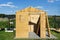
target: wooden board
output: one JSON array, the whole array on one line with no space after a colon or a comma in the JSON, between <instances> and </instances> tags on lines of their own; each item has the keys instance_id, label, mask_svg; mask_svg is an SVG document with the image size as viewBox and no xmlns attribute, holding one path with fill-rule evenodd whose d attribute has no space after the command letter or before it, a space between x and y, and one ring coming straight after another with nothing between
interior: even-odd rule
<instances>
[{"instance_id":1,"label":"wooden board","mask_svg":"<svg viewBox=\"0 0 60 40\"><path fill-rule=\"evenodd\" d=\"M40 16L40 37L42 38L46 38L46 17L45 13L41 13Z\"/></svg>"},{"instance_id":2,"label":"wooden board","mask_svg":"<svg viewBox=\"0 0 60 40\"><path fill-rule=\"evenodd\" d=\"M29 28L28 27L28 14L23 13L19 14L21 13L17 14L16 15L16 38L28 38L29 29L28 31Z\"/></svg>"}]
</instances>

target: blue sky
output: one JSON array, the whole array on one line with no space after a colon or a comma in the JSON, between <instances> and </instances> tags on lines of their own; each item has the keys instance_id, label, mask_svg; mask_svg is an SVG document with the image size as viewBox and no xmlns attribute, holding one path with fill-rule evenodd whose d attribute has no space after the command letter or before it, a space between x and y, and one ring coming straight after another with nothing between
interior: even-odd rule
<instances>
[{"instance_id":1,"label":"blue sky","mask_svg":"<svg viewBox=\"0 0 60 40\"><path fill-rule=\"evenodd\" d=\"M19 10L23 9L27 7L32 6L32 7L40 9L45 11L49 14L47 15L60 15L60 0L0 0L0 15L1 13L8 14L15 14L16 11Z\"/></svg>"}]
</instances>

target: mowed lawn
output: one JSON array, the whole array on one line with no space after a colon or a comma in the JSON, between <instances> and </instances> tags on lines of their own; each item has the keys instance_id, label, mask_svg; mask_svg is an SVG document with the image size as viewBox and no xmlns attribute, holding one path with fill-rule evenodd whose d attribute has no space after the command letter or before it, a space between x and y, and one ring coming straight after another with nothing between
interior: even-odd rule
<instances>
[{"instance_id":1,"label":"mowed lawn","mask_svg":"<svg viewBox=\"0 0 60 40\"><path fill-rule=\"evenodd\" d=\"M0 40L36 40L34 39L15 39L15 30L14 32L10 32L0 31ZM37 40L39 40L38 38Z\"/></svg>"},{"instance_id":2,"label":"mowed lawn","mask_svg":"<svg viewBox=\"0 0 60 40\"><path fill-rule=\"evenodd\" d=\"M15 37L15 32L11 32L10 34L10 32L0 31L0 40L42 40L40 39L14 39ZM50 32L58 38L58 40L60 40L60 33L57 33L53 31ZM51 39L47 39L48 40L53 40ZM46 39L45 39L45 40L46 40Z\"/></svg>"},{"instance_id":3,"label":"mowed lawn","mask_svg":"<svg viewBox=\"0 0 60 40\"><path fill-rule=\"evenodd\" d=\"M58 40L60 40L60 33L54 32L56 31L51 31L52 34L57 37Z\"/></svg>"},{"instance_id":4,"label":"mowed lawn","mask_svg":"<svg viewBox=\"0 0 60 40\"><path fill-rule=\"evenodd\" d=\"M14 32L10 33L11 32L0 31L0 40L14 40Z\"/></svg>"}]
</instances>

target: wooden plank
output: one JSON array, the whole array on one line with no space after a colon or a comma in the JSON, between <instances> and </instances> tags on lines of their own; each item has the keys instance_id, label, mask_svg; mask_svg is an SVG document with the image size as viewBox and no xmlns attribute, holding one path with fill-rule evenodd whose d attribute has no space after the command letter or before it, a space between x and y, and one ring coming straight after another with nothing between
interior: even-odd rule
<instances>
[{"instance_id":1,"label":"wooden plank","mask_svg":"<svg viewBox=\"0 0 60 40\"><path fill-rule=\"evenodd\" d=\"M18 14L16 14L16 38L28 38L29 32L29 31L28 28L29 30L28 25L28 14L22 13L23 12L18 12Z\"/></svg>"},{"instance_id":2,"label":"wooden plank","mask_svg":"<svg viewBox=\"0 0 60 40\"><path fill-rule=\"evenodd\" d=\"M49 25L48 16L46 14L46 22L47 22L46 26L47 24L46 28L47 26L48 35L50 38L50 33L51 35Z\"/></svg>"},{"instance_id":3,"label":"wooden plank","mask_svg":"<svg viewBox=\"0 0 60 40\"><path fill-rule=\"evenodd\" d=\"M46 38L46 19L45 15L46 17L45 13L41 13L40 16L40 37L42 38Z\"/></svg>"}]
</instances>

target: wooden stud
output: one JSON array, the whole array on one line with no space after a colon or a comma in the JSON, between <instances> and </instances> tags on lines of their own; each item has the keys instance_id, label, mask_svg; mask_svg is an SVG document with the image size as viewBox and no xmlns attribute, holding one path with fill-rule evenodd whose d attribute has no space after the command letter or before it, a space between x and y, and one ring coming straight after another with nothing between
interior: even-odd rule
<instances>
[{"instance_id":1,"label":"wooden stud","mask_svg":"<svg viewBox=\"0 0 60 40\"><path fill-rule=\"evenodd\" d=\"M46 18L44 13L41 13L40 16L40 37L42 38L46 38Z\"/></svg>"},{"instance_id":2,"label":"wooden stud","mask_svg":"<svg viewBox=\"0 0 60 40\"><path fill-rule=\"evenodd\" d=\"M46 25L48 33L49 38L50 36L50 30L49 25L48 16L46 14L46 20L47 24Z\"/></svg>"}]
</instances>

